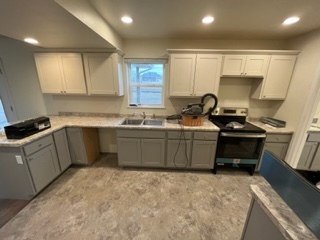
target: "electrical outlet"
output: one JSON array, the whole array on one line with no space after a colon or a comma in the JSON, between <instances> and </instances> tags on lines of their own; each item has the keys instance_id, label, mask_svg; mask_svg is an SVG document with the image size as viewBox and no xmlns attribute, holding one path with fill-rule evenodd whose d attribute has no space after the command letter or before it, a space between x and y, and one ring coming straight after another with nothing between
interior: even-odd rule
<instances>
[{"instance_id":1,"label":"electrical outlet","mask_svg":"<svg viewBox=\"0 0 320 240\"><path fill-rule=\"evenodd\" d=\"M21 156L20 155L16 155L15 157L18 164L23 164L23 161Z\"/></svg>"}]
</instances>

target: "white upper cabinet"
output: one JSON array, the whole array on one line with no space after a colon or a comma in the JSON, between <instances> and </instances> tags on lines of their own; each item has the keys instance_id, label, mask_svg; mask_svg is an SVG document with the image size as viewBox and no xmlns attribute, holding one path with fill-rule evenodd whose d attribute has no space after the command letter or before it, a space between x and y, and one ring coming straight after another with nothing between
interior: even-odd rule
<instances>
[{"instance_id":1,"label":"white upper cabinet","mask_svg":"<svg viewBox=\"0 0 320 240\"><path fill-rule=\"evenodd\" d=\"M278 100L282 100L286 98L287 93L296 60L296 55L272 55L271 58L267 73L265 77L262 81L253 82L252 91L252 98L261 99Z\"/></svg>"},{"instance_id":2,"label":"white upper cabinet","mask_svg":"<svg viewBox=\"0 0 320 240\"><path fill-rule=\"evenodd\" d=\"M170 54L170 96L186 97L195 96L201 96L206 93L212 93L217 94L219 85L222 56L221 54Z\"/></svg>"},{"instance_id":3,"label":"white upper cabinet","mask_svg":"<svg viewBox=\"0 0 320 240\"><path fill-rule=\"evenodd\" d=\"M84 60L85 72L88 90L88 95L112 95L119 96L123 95L122 63L121 57L116 53L84 53Z\"/></svg>"},{"instance_id":4,"label":"white upper cabinet","mask_svg":"<svg viewBox=\"0 0 320 240\"><path fill-rule=\"evenodd\" d=\"M253 77L264 77L267 71L270 59L270 55L225 55L224 58L222 73L222 76L232 76Z\"/></svg>"},{"instance_id":5,"label":"white upper cabinet","mask_svg":"<svg viewBox=\"0 0 320 240\"><path fill-rule=\"evenodd\" d=\"M43 93L58 94L87 94L84 74L81 54L77 53L35 53L34 55L38 74L41 87Z\"/></svg>"}]
</instances>

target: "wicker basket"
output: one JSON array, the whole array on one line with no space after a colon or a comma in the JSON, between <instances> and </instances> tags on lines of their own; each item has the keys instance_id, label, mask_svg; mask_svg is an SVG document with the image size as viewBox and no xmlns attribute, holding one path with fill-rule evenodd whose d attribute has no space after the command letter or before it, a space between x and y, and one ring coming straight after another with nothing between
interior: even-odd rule
<instances>
[{"instance_id":1,"label":"wicker basket","mask_svg":"<svg viewBox=\"0 0 320 240\"><path fill-rule=\"evenodd\" d=\"M182 124L185 126L201 126L203 122L203 116L201 115L195 115L197 116L189 115L182 115Z\"/></svg>"}]
</instances>

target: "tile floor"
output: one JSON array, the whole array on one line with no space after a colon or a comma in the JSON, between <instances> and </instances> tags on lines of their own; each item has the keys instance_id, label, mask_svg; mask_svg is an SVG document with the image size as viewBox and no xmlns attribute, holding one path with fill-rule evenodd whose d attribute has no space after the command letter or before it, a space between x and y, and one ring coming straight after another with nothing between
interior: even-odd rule
<instances>
[{"instance_id":1,"label":"tile floor","mask_svg":"<svg viewBox=\"0 0 320 240\"><path fill-rule=\"evenodd\" d=\"M249 185L265 180L259 175L249 176L248 172L237 170L219 170L217 175L213 175L210 171L155 170L117 167L116 154L110 154L104 156L91 167L74 167L70 168L52 184L46 189L0 230L0 239L78 239L148 239L157 240L172 239L195 240L199 239L236 240L240 239L250 202Z\"/></svg>"}]
</instances>

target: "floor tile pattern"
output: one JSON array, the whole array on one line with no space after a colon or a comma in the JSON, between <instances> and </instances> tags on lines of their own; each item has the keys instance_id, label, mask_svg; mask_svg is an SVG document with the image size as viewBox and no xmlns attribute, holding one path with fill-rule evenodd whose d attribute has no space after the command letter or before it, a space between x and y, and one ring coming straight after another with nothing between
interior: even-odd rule
<instances>
[{"instance_id":1,"label":"floor tile pattern","mask_svg":"<svg viewBox=\"0 0 320 240\"><path fill-rule=\"evenodd\" d=\"M217 175L213 175L210 171L158 170L131 168L121 168L117 166L117 155L108 153L92 166L88 167L71 167L60 177L39 195L14 218L0 229L0 239L78 239L144 239L160 240L171 239L195 240L199 239L235 240L240 238L245 221L251 198L248 186L265 180L257 174L250 176L246 171L236 170L219 170Z\"/></svg>"}]
</instances>

